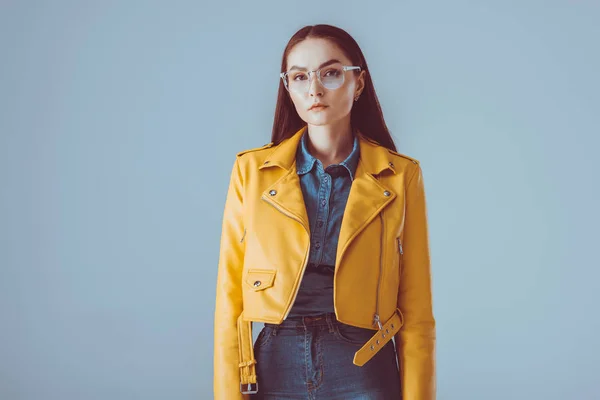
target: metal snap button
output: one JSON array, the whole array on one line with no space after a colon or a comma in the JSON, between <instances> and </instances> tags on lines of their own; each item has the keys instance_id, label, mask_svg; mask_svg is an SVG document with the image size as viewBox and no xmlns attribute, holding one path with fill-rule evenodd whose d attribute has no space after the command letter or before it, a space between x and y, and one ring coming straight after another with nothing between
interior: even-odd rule
<instances>
[{"instance_id":1,"label":"metal snap button","mask_svg":"<svg viewBox=\"0 0 600 400\"><path fill-rule=\"evenodd\" d=\"M394 164L391 162L390 162L387 164L391 167L394 167Z\"/></svg>"},{"instance_id":2,"label":"metal snap button","mask_svg":"<svg viewBox=\"0 0 600 400\"><path fill-rule=\"evenodd\" d=\"M386 190L386 191L383 192L383 194L387 197L391 196L390 195L390 192Z\"/></svg>"},{"instance_id":3,"label":"metal snap button","mask_svg":"<svg viewBox=\"0 0 600 400\"><path fill-rule=\"evenodd\" d=\"M261 285L261 281L257 280L258 281L255 281L253 285L256 287L259 287Z\"/></svg>"},{"instance_id":4,"label":"metal snap button","mask_svg":"<svg viewBox=\"0 0 600 400\"><path fill-rule=\"evenodd\" d=\"M275 190L271 190L270 189L269 194L272 196L276 195L277 191Z\"/></svg>"},{"instance_id":5,"label":"metal snap button","mask_svg":"<svg viewBox=\"0 0 600 400\"><path fill-rule=\"evenodd\" d=\"M376 344L379 344L380 342L378 338L376 341Z\"/></svg>"}]
</instances>

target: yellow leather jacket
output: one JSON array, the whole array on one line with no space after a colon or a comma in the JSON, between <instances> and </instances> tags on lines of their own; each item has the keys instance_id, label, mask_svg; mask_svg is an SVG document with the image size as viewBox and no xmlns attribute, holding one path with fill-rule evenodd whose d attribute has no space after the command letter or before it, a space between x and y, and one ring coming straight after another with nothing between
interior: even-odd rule
<instances>
[{"instance_id":1,"label":"yellow leather jacket","mask_svg":"<svg viewBox=\"0 0 600 400\"><path fill-rule=\"evenodd\" d=\"M430 259L426 204L422 170L418 160L386 149L359 132L360 158L343 217L338 243L334 280L334 307L337 319L344 323L373 330L374 336L354 355L354 364L363 365L394 336L400 369L403 400L434 400L436 395L435 326L432 305ZM252 321L280 324L286 318L295 299L308 260L310 243L309 224L295 162L296 150L306 126L277 145L270 144L238 153L232 170L223 218L217 279L214 324L214 395L217 400L249 399L248 394L258 390L253 348Z\"/></svg>"}]
</instances>

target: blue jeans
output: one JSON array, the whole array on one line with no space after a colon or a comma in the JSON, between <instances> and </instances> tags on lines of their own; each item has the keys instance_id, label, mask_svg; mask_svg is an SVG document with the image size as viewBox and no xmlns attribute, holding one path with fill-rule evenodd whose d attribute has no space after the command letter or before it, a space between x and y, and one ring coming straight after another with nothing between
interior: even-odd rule
<instances>
[{"instance_id":1,"label":"blue jeans","mask_svg":"<svg viewBox=\"0 0 600 400\"><path fill-rule=\"evenodd\" d=\"M391 340L361 367L353 364L354 353L364 345L366 341L375 334L375 330L355 327L337 321L334 313L325 313L317 316L305 317L288 317L281 325L267 323L260 332L254 345L258 388L258 393L249 396L254 400L312 399L375 400L394 400L401 399L400 379L393 340Z\"/></svg>"}]
</instances>

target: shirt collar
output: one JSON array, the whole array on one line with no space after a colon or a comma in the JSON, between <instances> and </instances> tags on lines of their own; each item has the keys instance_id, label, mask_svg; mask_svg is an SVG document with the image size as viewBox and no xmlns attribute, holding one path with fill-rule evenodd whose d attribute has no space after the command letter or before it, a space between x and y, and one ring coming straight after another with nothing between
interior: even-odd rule
<instances>
[{"instance_id":1,"label":"shirt collar","mask_svg":"<svg viewBox=\"0 0 600 400\"><path fill-rule=\"evenodd\" d=\"M317 160L308 150L307 142L308 138L308 134L306 130L302 135L296 156L297 172L300 175L307 173L312 170ZM348 171L351 179L353 182L356 169L359 161L360 149L358 137L354 133L353 138L353 148L351 152L345 160L339 163L339 165L344 166Z\"/></svg>"}]
</instances>

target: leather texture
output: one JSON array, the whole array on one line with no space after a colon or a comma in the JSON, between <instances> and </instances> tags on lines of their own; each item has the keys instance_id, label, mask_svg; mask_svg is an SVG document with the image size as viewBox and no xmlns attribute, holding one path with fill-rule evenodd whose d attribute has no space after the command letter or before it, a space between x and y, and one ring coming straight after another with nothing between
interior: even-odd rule
<instances>
[{"instance_id":1,"label":"leather texture","mask_svg":"<svg viewBox=\"0 0 600 400\"><path fill-rule=\"evenodd\" d=\"M334 282L334 306L337 319L346 324L373 329L374 337L355 354L354 363L362 366L393 334L397 348L403 400L434 400L436 396L436 371L435 352L436 330L432 304L430 253L426 201L422 169L419 160L390 150L376 143L359 132L360 158L343 217L337 248ZM295 299L308 258L310 247L309 223L295 163L295 153L305 126L277 145L270 144L238 153L232 168L223 217L217 278L214 320L214 398L218 400L249 399L239 384L257 383L252 345L251 323L255 321L279 324L285 319Z\"/></svg>"}]
</instances>

